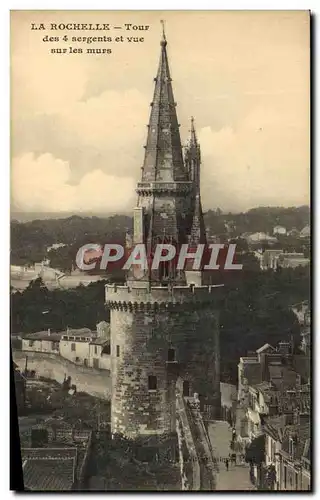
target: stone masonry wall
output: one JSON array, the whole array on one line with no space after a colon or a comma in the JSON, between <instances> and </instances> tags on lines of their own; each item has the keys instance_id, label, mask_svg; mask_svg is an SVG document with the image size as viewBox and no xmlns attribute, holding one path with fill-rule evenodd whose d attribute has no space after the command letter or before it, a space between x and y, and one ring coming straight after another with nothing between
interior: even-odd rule
<instances>
[{"instance_id":1,"label":"stone masonry wall","mask_svg":"<svg viewBox=\"0 0 320 500\"><path fill-rule=\"evenodd\" d=\"M129 308L113 301L111 312L111 349L112 383L112 415L111 419L112 431L134 437L140 434L148 434L169 433L175 431L175 385L178 374L184 380L189 382L189 394L197 392L208 399L207 404L219 405L219 368L216 363L219 358L218 336L219 336L217 315L212 304L195 303L189 302L185 308L181 309L181 299L186 294L190 298L189 291L184 287L179 287L178 294L179 301L176 308L160 309L153 307L142 310L136 307ZM149 390L148 383L148 376L156 376L157 384L156 390ZM175 361L168 361L169 350L173 350ZM160 288L154 291L165 299L163 292ZM167 299L170 303L170 297L167 290ZM119 295L128 292L121 290Z\"/></svg>"},{"instance_id":2,"label":"stone masonry wall","mask_svg":"<svg viewBox=\"0 0 320 500\"><path fill-rule=\"evenodd\" d=\"M38 375L55 380L60 383L64 381L64 376L71 376L71 382L77 386L77 391L83 391L93 396L103 399L110 400L111 396L111 383L109 371L105 370L102 371L73 364L67 360L57 355L33 352L27 353L13 350L13 360L23 372L25 368L26 355L28 359L28 370L35 370Z\"/></svg>"}]
</instances>

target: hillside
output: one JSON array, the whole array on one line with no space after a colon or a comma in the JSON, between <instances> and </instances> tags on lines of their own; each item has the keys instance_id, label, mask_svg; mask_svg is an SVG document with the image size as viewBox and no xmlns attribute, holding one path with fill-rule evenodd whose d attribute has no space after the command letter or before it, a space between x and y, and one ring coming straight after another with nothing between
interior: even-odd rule
<instances>
[{"instance_id":1,"label":"hillside","mask_svg":"<svg viewBox=\"0 0 320 500\"><path fill-rule=\"evenodd\" d=\"M76 215L67 218L59 219L36 220L25 222L11 221L11 263L17 265L23 265L41 261L45 256L49 257L54 268L56 264L60 268L59 261L69 261L65 271L70 267L79 247L86 243L124 243L126 230L132 228L132 217L125 215L115 215L105 218L95 216L89 217L81 217ZM205 224L211 234L226 234L226 225L228 225L229 236L238 236L243 233L260 231L270 233L275 225L283 225L289 230L293 228L300 230L310 222L310 209L306 206L288 208L278 207L261 207L252 209L244 213L234 214L230 213L226 214L218 210L210 210L204 214ZM64 249L51 250L48 255L47 248L53 244L60 243L67 245Z\"/></svg>"}]
</instances>

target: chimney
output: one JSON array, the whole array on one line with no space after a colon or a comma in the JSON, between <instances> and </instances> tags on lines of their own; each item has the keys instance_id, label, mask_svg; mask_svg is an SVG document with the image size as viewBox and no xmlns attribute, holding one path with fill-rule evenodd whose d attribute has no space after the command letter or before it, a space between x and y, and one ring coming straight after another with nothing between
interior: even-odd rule
<instances>
[{"instance_id":1,"label":"chimney","mask_svg":"<svg viewBox=\"0 0 320 500\"><path fill-rule=\"evenodd\" d=\"M286 355L290 354L291 345L290 342L284 341L280 341L278 345L278 352L284 355Z\"/></svg>"}]
</instances>

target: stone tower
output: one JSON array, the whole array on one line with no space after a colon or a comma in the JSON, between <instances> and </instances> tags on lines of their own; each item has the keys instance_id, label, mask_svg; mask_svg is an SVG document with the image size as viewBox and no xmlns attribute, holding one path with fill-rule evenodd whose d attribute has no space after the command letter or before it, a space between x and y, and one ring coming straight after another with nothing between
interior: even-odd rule
<instances>
[{"instance_id":1,"label":"stone tower","mask_svg":"<svg viewBox=\"0 0 320 500\"><path fill-rule=\"evenodd\" d=\"M218 313L221 290L220 285L210 285L205 272L192 270L188 265L185 270L177 271L174 264L163 263L157 270L135 270L130 272L125 286L106 285L106 301L111 313L111 359L112 391L111 424L112 433L118 433L133 438L143 435L163 435L175 432L176 398L177 389L186 397L197 393L202 396L203 406L213 418L220 410L219 337ZM190 138L183 156L167 53L167 40L163 32L160 57L148 127L141 181L137 186L138 201L134 213L133 245L143 243L152 257L156 243L170 243L178 246L187 243L191 246L206 242L200 194L200 147L197 140L193 118L191 124Z\"/></svg>"}]
</instances>

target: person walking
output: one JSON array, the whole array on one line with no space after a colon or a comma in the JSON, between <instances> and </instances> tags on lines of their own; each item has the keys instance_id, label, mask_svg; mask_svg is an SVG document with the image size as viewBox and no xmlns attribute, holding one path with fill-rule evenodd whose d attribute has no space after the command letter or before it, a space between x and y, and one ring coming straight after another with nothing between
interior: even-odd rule
<instances>
[{"instance_id":1,"label":"person walking","mask_svg":"<svg viewBox=\"0 0 320 500\"><path fill-rule=\"evenodd\" d=\"M229 461L227 457L225 461L226 470L228 471L229 469Z\"/></svg>"}]
</instances>

